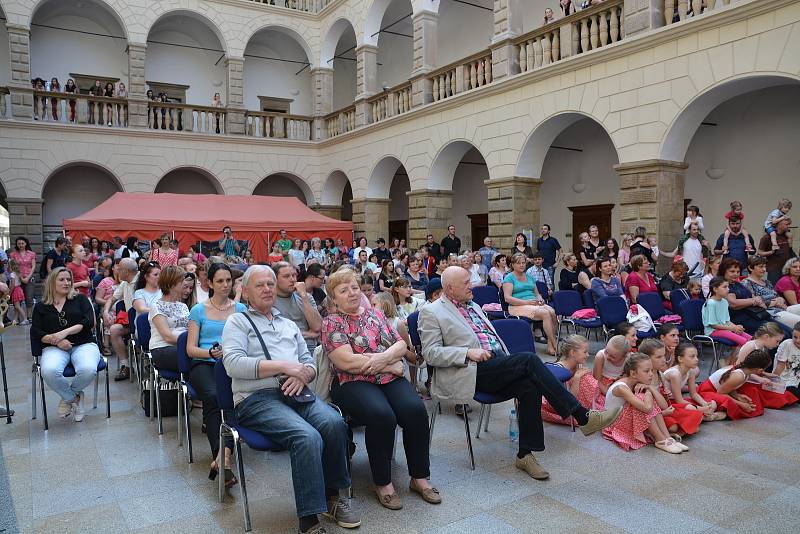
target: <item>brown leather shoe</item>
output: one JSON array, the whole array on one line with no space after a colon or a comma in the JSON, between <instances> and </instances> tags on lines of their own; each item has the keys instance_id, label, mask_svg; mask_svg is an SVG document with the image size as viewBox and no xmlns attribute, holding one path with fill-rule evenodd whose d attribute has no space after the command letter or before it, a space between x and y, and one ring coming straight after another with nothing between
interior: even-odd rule
<instances>
[{"instance_id":1,"label":"brown leather shoe","mask_svg":"<svg viewBox=\"0 0 800 534\"><path fill-rule=\"evenodd\" d=\"M388 509L393 510L400 510L403 506L398 494L396 492L386 495L381 495L376 488L375 492L379 502L382 506Z\"/></svg>"},{"instance_id":2,"label":"brown leather shoe","mask_svg":"<svg viewBox=\"0 0 800 534\"><path fill-rule=\"evenodd\" d=\"M424 489L418 486L414 480L412 479L409 486L410 491L414 492L419 494L425 502L432 504L439 504L443 501L437 488L426 488Z\"/></svg>"},{"instance_id":3,"label":"brown leather shoe","mask_svg":"<svg viewBox=\"0 0 800 534\"><path fill-rule=\"evenodd\" d=\"M527 473L528 475L537 480L545 480L549 478L549 473L542 468L532 453L529 453L522 458L517 458L515 464L517 468Z\"/></svg>"}]
</instances>

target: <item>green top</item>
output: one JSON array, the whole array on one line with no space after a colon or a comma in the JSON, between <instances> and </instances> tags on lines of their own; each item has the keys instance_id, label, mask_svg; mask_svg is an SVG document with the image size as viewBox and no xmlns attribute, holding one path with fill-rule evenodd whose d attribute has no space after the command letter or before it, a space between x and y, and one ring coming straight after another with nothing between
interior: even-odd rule
<instances>
[{"instance_id":1,"label":"green top","mask_svg":"<svg viewBox=\"0 0 800 534\"><path fill-rule=\"evenodd\" d=\"M704 304L702 308L702 318L705 332L705 335L710 335L714 329L709 325L722 325L730 322L729 305L726 299L717 300L709 298Z\"/></svg>"},{"instance_id":2,"label":"green top","mask_svg":"<svg viewBox=\"0 0 800 534\"><path fill-rule=\"evenodd\" d=\"M283 252L286 252L292 248L293 242L292 240L287 238L288 239L281 239L277 241L277 243L280 247Z\"/></svg>"}]
</instances>

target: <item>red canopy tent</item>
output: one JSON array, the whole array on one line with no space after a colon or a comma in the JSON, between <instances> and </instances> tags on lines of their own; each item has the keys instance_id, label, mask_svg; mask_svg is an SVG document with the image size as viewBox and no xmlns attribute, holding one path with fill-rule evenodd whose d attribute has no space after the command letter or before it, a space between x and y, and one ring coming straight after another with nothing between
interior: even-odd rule
<instances>
[{"instance_id":1,"label":"red canopy tent","mask_svg":"<svg viewBox=\"0 0 800 534\"><path fill-rule=\"evenodd\" d=\"M201 241L216 241L221 239L223 226L230 226L235 239L247 241L256 261L266 260L270 244L278 239L279 229L285 229L290 238L309 239L313 237L340 239L349 244L352 237L352 223L329 218L313 211L297 198L283 197L224 195L201 195L158 193L116 193L102 204L78 217L64 220L64 231L75 237L91 236L110 241L115 235L126 239L130 234L144 240L157 239L164 232L174 233L182 251Z\"/></svg>"}]
</instances>

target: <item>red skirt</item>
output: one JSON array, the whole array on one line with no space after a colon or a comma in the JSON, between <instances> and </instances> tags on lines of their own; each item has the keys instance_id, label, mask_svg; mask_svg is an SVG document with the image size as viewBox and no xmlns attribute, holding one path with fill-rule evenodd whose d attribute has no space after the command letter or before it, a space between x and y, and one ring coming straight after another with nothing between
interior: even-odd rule
<instances>
[{"instance_id":1,"label":"red skirt","mask_svg":"<svg viewBox=\"0 0 800 534\"><path fill-rule=\"evenodd\" d=\"M594 400L593 407L598 410L604 410L605 404L605 396L598 387ZM618 379L609 378L602 376L598 383L602 383L607 387L614 383Z\"/></svg>"},{"instance_id":2,"label":"red skirt","mask_svg":"<svg viewBox=\"0 0 800 534\"><path fill-rule=\"evenodd\" d=\"M591 406L593 399L597 396L598 386L597 380L593 377L591 373L586 373L580 380L579 389L577 399L582 406ZM548 402L545 398L542 398L542 406L541 413L543 421L558 424L579 426L572 417L562 418ZM568 388L571 386L573 378L564 385Z\"/></svg>"},{"instance_id":3,"label":"red skirt","mask_svg":"<svg viewBox=\"0 0 800 534\"><path fill-rule=\"evenodd\" d=\"M654 401L653 408L650 413L645 413L638 410L626 403L619 417L614 424L604 429L602 433L605 438L613 442L626 451L635 450L643 447L648 444L648 440L644 433L648 428L652 419L662 412L660 408ZM644 397L644 393L635 394L641 401Z\"/></svg>"},{"instance_id":4,"label":"red skirt","mask_svg":"<svg viewBox=\"0 0 800 534\"><path fill-rule=\"evenodd\" d=\"M740 407L730 396L718 393L713 385L709 380L705 380L698 388L698 392L705 401L709 402L712 400L716 401L718 408L726 411L729 418L733 420L757 417L763 415L764 407L760 386L747 382L738 388L737 392L749 397L755 405L755 409L751 412L747 412Z\"/></svg>"},{"instance_id":5,"label":"red skirt","mask_svg":"<svg viewBox=\"0 0 800 534\"><path fill-rule=\"evenodd\" d=\"M703 418L703 414L700 410L688 409L689 403L677 403L670 401L670 406L674 408L673 414L663 416L665 424L668 429L675 425L678 427L678 432L687 435L695 434L698 430Z\"/></svg>"},{"instance_id":6,"label":"red skirt","mask_svg":"<svg viewBox=\"0 0 800 534\"><path fill-rule=\"evenodd\" d=\"M784 407L798 402L798 398L788 390L783 393L777 393L760 388L760 392L764 407L772 409L780 409Z\"/></svg>"}]
</instances>

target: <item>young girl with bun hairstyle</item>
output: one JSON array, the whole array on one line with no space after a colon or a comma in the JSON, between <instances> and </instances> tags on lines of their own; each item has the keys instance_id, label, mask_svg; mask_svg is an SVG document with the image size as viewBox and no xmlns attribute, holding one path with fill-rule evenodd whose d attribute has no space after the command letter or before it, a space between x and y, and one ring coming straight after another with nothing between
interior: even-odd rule
<instances>
[{"instance_id":1,"label":"young girl with bun hairstyle","mask_svg":"<svg viewBox=\"0 0 800 534\"><path fill-rule=\"evenodd\" d=\"M574 395L583 406L590 406L598 391L598 382L592 375L592 370L584 366L588 359L589 342L585 337L578 335L571 335L565 339L560 350L558 359L553 363L545 364L553 370L555 375L559 371L568 373L572 376L565 384L566 388ZM577 427L577 422L572 421L568 418L562 418L550 404L543 397L541 413L543 421L559 424L568 425L573 424Z\"/></svg>"}]
</instances>

